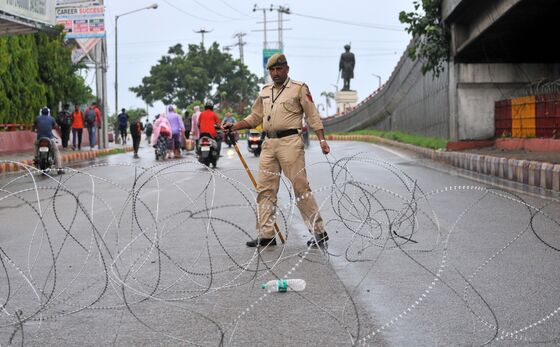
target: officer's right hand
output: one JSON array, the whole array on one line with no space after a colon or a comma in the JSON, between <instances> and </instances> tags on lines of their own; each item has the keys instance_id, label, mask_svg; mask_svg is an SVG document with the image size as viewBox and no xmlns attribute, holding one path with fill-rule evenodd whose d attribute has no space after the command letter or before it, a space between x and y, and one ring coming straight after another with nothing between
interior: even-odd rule
<instances>
[{"instance_id":1,"label":"officer's right hand","mask_svg":"<svg viewBox=\"0 0 560 347\"><path fill-rule=\"evenodd\" d=\"M232 129L234 124L232 123L231 123L226 122L222 124L223 131L224 130L226 133L227 134L234 130Z\"/></svg>"}]
</instances>

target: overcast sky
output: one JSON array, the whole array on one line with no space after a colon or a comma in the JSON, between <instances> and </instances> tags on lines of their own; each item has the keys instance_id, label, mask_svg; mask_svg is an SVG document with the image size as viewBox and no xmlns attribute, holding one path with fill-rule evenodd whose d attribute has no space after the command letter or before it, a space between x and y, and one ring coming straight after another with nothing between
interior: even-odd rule
<instances>
[{"instance_id":1,"label":"overcast sky","mask_svg":"<svg viewBox=\"0 0 560 347\"><path fill-rule=\"evenodd\" d=\"M284 50L290 66L290 77L308 84L321 113L325 115L325 100L319 96L324 91L335 91L338 74L338 63L345 44L350 42L356 58L355 77L351 82L351 89L356 90L360 101L378 88L378 79L375 75L380 75L382 84L388 79L410 39L398 19L398 13L402 10L412 11L412 0L365 0L325 1L312 0L279 2L247 0L155 0L119 1L105 0L109 67L108 76L108 100L110 112L114 112L114 16L147 6L155 2L160 6L155 10L145 10L120 17L118 26L119 42L119 108L146 107L145 103L127 89L132 86L137 86L170 46L180 43L184 45L201 42L201 35L194 32L203 28L212 32L205 34L205 46L215 41L222 47L237 43L234 33L245 32L244 60L249 69L259 77L263 76L262 53L264 39L262 10L253 12L254 5L267 8L271 5L288 7L293 14L285 15ZM278 29L278 11L267 11L267 19L276 21L269 23L269 28ZM278 30L268 32L269 46L274 46L278 40ZM159 103L148 109L150 116L162 111L163 105ZM232 47L230 51L234 58L239 58L239 47ZM94 78L93 69L87 76L88 82L92 82ZM338 87L342 89L342 80L338 80ZM333 104L328 114L333 114Z\"/></svg>"}]
</instances>

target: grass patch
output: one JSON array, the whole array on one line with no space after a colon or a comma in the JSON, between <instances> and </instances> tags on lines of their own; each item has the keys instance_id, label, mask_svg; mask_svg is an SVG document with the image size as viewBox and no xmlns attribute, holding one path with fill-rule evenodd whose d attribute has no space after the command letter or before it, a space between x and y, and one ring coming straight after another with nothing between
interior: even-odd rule
<instances>
[{"instance_id":1,"label":"grass patch","mask_svg":"<svg viewBox=\"0 0 560 347\"><path fill-rule=\"evenodd\" d=\"M445 148L448 142L447 140L436 138L417 135L411 134L395 131L383 131L371 129L366 129L349 132L345 132L337 133L334 134L341 135L372 135L400 142L414 145L426 148L434 149L438 149Z\"/></svg>"},{"instance_id":2,"label":"grass patch","mask_svg":"<svg viewBox=\"0 0 560 347\"><path fill-rule=\"evenodd\" d=\"M114 148L107 152L104 152L98 153L98 157L110 155L124 153L126 153L126 150L123 148Z\"/></svg>"}]
</instances>

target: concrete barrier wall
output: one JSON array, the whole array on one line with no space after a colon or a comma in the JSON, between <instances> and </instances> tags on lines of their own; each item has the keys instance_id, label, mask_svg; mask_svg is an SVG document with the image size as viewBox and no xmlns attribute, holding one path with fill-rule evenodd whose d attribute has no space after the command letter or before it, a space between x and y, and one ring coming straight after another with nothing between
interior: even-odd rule
<instances>
[{"instance_id":1,"label":"concrete barrier wall","mask_svg":"<svg viewBox=\"0 0 560 347\"><path fill-rule=\"evenodd\" d=\"M322 121L327 132L340 132L371 128L388 131L401 131L414 134L456 140L477 140L493 138L495 133L494 114L494 104L496 100L528 94L528 86L542 79L555 80L560 79L560 64L462 64L448 63L445 70L436 79L430 74L422 75L421 70L421 63L412 61L404 54L389 79L382 88L362 101L356 108L347 114Z\"/></svg>"},{"instance_id":2,"label":"concrete barrier wall","mask_svg":"<svg viewBox=\"0 0 560 347\"><path fill-rule=\"evenodd\" d=\"M528 86L538 81L545 79L552 81L560 79L560 64L496 64L453 64L456 77L456 83L450 85L450 91L456 95L451 95L450 105L454 105L451 110L456 115L451 119L456 119L457 132L454 137L461 140L468 139L487 139L495 136L495 101L514 97L534 94L529 90Z\"/></svg>"},{"instance_id":3,"label":"concrete barrier wall","mask_svg":"<svg viewBox=\"0 0 560 347\"><path fill-rule=\"evenodd\" d=\"M37 134L31 131L9 131L7 132L0 132L0 155L21 152L32 152L34 149L34 144ZM82 137L82 148L89 146L89 140L87 131L84 127ZM60 134L58 130L53 130L54 134L60 139ZM70 133L69 147L72 145L72 133ZM58 140L59 148L62 141Z\"/></svg>"},{"instance_id":4,"label":"concrete barrier wall","mask_svg":"<svg viewBox=\"0 0 560 347\"><path fill-rule=\"evenodd\" d=\"M447 69L434 79L431 74L423 75L421 71L421 65L418 61L414 62L403 54L400 60L386 84L374 94L367 98L352 111L346 115L330 119L324 121L326 132L348 131L367 128L373 128L381 130L397 130L421 135L445 138L449 138L449 74Z\"/></svg>"}]
</instances>

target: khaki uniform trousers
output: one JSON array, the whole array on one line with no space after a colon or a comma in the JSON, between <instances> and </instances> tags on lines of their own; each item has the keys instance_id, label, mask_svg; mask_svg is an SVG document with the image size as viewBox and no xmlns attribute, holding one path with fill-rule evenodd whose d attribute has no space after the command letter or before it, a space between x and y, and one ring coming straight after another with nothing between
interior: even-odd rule
<instances>
[{"instance_id":1,"label":"khaki uniform trousers","mask_svg":"<svg viewBox=\"0 0 560 347\"><path fill-rule=\"evenodd\" d=\"M291 183L295 194L296 203L305 223L309 230L319 234L324 231L324 224L319 212L317 204L311 193L305 169L304 144L300 135L293 135L281 138L265 139L259 161L259 168L257 189L258 193L257 200L257 229L261 238L269 239L275 236L274 224L276 220L275 212L280 181L280 175L282 171Z\"/></svg>"}]
</instances>

